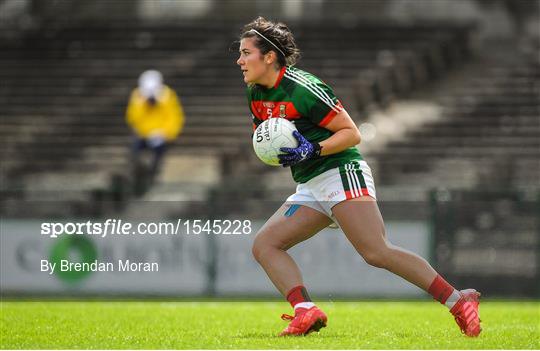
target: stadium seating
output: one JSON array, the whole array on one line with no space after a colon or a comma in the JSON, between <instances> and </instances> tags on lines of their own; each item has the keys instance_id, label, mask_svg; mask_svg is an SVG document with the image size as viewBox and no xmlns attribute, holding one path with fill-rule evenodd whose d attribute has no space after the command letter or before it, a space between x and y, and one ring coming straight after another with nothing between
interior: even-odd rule
<instances>
[{"instance_id":1,"label":"stadium seating","mask_svg":"<svg viewBox=\"0 0 540 351\"><path fill-rule=\"evenodd\" d=\"M217 188L234 190L250 188L238 175L265 173L268 169L254 161L250 149L250 125L241 76L236 65L237 52L229 52L229 45L236 37L241 24L202 21L177 24L151 25L135 23L93 23L62 27L53 27L27 33L21 40L3 42L3 54L0 60L0 103L2 107L1 135L3 146L0 151L2 162L2 190L20 192L53 190L107 191L113 177L130 177L128 164L130 133L124 122L124 111L130 91L135 86L138 75L145 69L154 68L162 71L168 84L178 91L184 105L187 119L184 133L173 146L169 155L212 155L221 160L221 182ZM335 89L355 118L364 117L363 110L374 104L385 106L397 96L405 96L430 79L441 76L451 67L464 60L468 54L468 27L461 26L382 24L360 24L328 27L317 24L293 23L292 27L305 57L298 66L321 76ZM45 187L38 179L57 179ZM234 178L240 186L224 186Z\"/></svg>"},{"instance_id":2,"label":"stadium seating","mask_svg":"<svg viewBox=\"0 0 540 351\"><path fill-rule=\"evenodd\" d=\"M451 89L442 90L440 96L434 98L442 108L442 116L438 120L430 122L411 132L399 141L392 142L384 149L375 152L369 156L376 160L380 185L410 184L410 186L464 188L474 189L539 190L538 176L540 172L540 111L539 90L540 66L538 62L528 60L510 47L498 45L486 48L484 52L462 70L466 70L466 75Z\"/></svg>"}]
</instances>

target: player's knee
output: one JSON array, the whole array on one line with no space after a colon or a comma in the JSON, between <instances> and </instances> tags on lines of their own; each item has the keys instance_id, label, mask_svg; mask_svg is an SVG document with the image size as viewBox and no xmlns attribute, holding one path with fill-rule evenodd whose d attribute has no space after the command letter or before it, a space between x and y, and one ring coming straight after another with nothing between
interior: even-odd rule
<instances>
[{"instance_id":1,"label":"player's knee","mask_svg":"<svg viewBox=\"0 0 540 351\"><path fill-rule=\"evenodd\" d=\"M367 263L372 266L379 268L385 268L387 264L387 260L385 255L383 251L381 250L374 250L369 252L362 254L362 256L366 262Z\"/></svg>"},{"instance_id":2,"label":"player's knee","mask_svg":"<svg viewBox=\"0 0 540 351\"><path fill-rule=\"evenodd\" d=\"M264 240L258 240L258 238L256 238L252 246L252 254L256 261L260 263L268 254L274 248Z\"/></svg>"},{"instance_id":3,"label":"player's knee","mask_svg":"<svg viewBox=\"0 0 540 351\"><path fill-rule=\"evenodd\" d=\"M252 246L252 255L257 262L260 262L261 253L261 249L255 242Z\"/></svg>"},{"instance_id":4,"label":"player's knee","mask_svg":"<svg viewBox=\"0 0 540 351\"><path fill-rule=\"evenodd\" d=\"M264 255L265 249L263 246L254 244L252 247L252 255L257 262L261 262L262 259Z\"/></svg>"}]
</instances>

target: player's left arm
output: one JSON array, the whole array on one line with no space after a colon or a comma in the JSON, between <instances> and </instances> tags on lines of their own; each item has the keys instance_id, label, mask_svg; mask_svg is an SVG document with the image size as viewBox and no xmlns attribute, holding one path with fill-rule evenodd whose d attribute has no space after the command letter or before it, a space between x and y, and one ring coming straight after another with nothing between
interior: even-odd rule
<instances>
[{"instance_id":1,"label":"player's left arm","mask_svg":"<svg viewBox=\"0 0 540 351\"><path fill-rule=\"evenodd\" d=\"M334 154L345 150L360 143L361 139L360 133L355 123L345 109L343 109L335 115L329 123L323 127L335 133L327 139L324 140L319 143L321 150L320 155L323 156Z\"/></svg>"},{"instance_id":2,"label":"player's left arm","mask_svg":"<svg viewBox=\"0 0 540 351\"><path fill-rule=\"evenodd\" d=\"M358 129L346 111L343 109L334 116L331 121L326 124L324 128L326 128L334 133L332 136L318 143L313 143L309 141L297 131L293 131L293 136L298 140L299 144L297 148L291 148L283 147L279 149L283 154L278 155L279 161L283 166L291 166L308 159L323 156L334 154L345 150L350 147L354 146L360 142L360 134Z\"/></svg>"}]
</instances>

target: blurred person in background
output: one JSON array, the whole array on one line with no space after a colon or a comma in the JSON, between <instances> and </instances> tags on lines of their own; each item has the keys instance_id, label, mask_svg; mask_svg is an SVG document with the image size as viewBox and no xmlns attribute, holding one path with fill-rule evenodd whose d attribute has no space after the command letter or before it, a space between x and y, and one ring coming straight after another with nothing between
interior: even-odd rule
<instances>
[{"instance_id":1,"label":"blurred person in background","mask_svg":"<svg viewBox=\"0 0 540 351\"><path fill-rule=\"evenodd\" d=\"M148 149L153 152L153 158L149 168L151 180L159 172L160 166L168 144L174 141L181 132L184 124L184 114L182 106L174 90L163 83L163 75L157 70L147 70L140 75L137 88L132 91L126 114L126 121L133 131L135 136L132 148L133 165L137 173L142 169L141 155L144 150Z\"/></svg>"}]
</instances>

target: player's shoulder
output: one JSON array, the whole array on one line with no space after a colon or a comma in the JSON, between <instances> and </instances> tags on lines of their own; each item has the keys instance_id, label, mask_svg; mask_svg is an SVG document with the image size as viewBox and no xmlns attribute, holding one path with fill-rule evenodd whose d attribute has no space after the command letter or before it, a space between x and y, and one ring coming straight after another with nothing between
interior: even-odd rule
<instances>
[{"instance_id":1,"label":"player's shoulder","mask_svg":"<svg viewBox=\"0 0 540 351\"><path fill-rule=\"evenodd\" d=\"M315 85L320 86L325 86L326 84L320 78L315 75L311 73L289 65L285 71L284 78L292 82L296 85L302 86L302 87Z\"/></svg>"},{"instance_id":2,"label":"player's shoulder","mask_svg":"<svg viewBox=\"0 0 540 351\"><path fill-rule=\"evenodd\" d=\"M284 85L289 85L289 89L293 95L300 96L309 96L318 97L322 96L333 95L333 91L331 87L326 84L322 79L311 73L294 67L288 67L285 72L284 77L287 81Z\"/></svg>"},{"instance_id":3,"label":"player's shoulder","mask_svg":"<svg viewBox=\"0 0 540 351\"><path fill-rule=\"evenodd\" d=\"M311 101L316 101L321 100L325 102L331 103L331 100L335 97L332 88L315 75L303 70L293 67L289 67L285 72L284 79L288 79L286 85L289 85L288 89L293 99L299 99L306 102Z\"/></svg>"}]
</instances>

